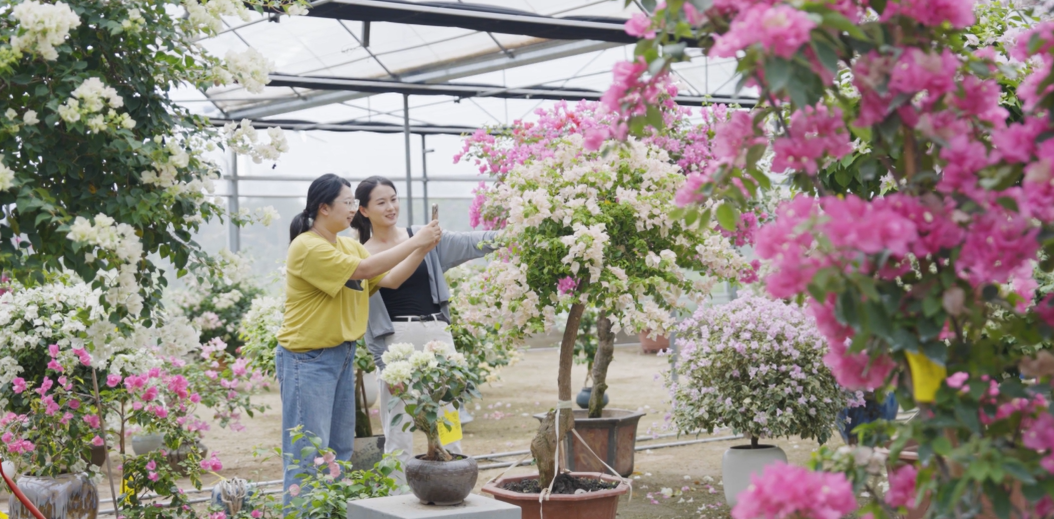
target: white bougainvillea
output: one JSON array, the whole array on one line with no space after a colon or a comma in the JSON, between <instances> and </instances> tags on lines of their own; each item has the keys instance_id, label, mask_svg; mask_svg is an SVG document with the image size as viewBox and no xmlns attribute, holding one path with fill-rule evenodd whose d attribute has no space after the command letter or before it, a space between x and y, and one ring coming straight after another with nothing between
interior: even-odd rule
<instances>
[{"instance_id":1,"label":"white bougainvillea","mask_svg":"<svg viewBox=\"0 0 1054 519\"><path fill-rule=\"evenodd\" d=\"M17 51L40 54L45 60L54 60L58 58L58 52L54 47L63 44L71 29L80 26L81 22L77 15L73 12L67 4L60 2L53 4L43 4L33 0L27 0L18 4L12 9L11 14L19 23L20 33L11 38L11 47Z\"/></svg>"}]
</instances>

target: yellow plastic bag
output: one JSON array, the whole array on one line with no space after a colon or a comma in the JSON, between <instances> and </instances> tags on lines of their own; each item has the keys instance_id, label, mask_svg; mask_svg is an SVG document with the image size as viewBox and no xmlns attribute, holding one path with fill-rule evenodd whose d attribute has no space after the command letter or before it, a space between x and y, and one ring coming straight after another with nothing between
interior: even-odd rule
<instances>
[{"instance_id":1,"label":"yellow plastic bag","mask_svg":"<svg viewBox=\"0 0 1054 519\"><path fill-rule=\"evenodd\" d=\"M457 410L444 411L444 417L451 427L448 429L447 425L441 421L437 424L439 435L440 443L445 446L453 442L461 440L463 436L459 413Z\"/></svg>"},{"instance_id":2,"label":"yellow plastic bag","mask_svg":"<svg viewBox=\"0 0 1054 519\"><path fill-rule=\"evenodd\" d=\"M905 352L911 373L915 401L922 403L934 402L937 391L942 383L947 377L946 367L933 361L921 353Z\"/></svg>"}]
</instances>

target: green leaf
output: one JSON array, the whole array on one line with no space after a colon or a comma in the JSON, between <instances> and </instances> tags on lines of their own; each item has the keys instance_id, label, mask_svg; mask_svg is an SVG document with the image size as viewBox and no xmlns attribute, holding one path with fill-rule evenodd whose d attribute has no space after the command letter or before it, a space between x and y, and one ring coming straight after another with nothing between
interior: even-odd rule
<instances>
[{"instance_id":1,"label":"green leaf","mask_svg":"<svg viewBox=\"0 0 1054 519\"><path fill-rule=\"evenodd\" d=\"M980 433L980 425L977 413L977 409L967 406L963 401L957 401L955 404L955 415L959 422L966 426L974 433Z\"/></svg>"},{"instance_id":2,"label":"green leaf","mask_svg":"<svg viewBox=\"0 0 1054 519\"><path fill-rule=\"evenodd\" d=\"M738 219L738 212L728 203L723 203L716 209L716 214L718 222L722 227L731 232L735 232L737 227Z\"/></svg>"},{"instance_id":3,"label":"green leaf","mask_svg":"<svg viewBox=\"0 0 1054 519\"><path fill-rule=\"evenodd\" d=\"M846 33L851 37L858 40L869 42L870 40L864 32L843 15L834 11L830 11L823 14L823 25L837 29Z\"/></svg>"},{"instance_id":4,"label":"green leaf","mask_svg":"<svg viewBox=\"0 0 1054 519\"><path fill-rule=\"evenodd\" d=\"M825 39L814 36L811 41L811 45L820 62L832 73L837 73L839 60L837 52Z\"/></svg>"},{"instance_id":5,"label":"green leaf","mask_svg":"<svg viewBox=\"0 0 1054 519\"><path fill-rule=\"evenodd\" d=\"M766 61L764 67L765 75L765 79L771 91L779 91L786 87L790 79L792 70L791 63L784 59L777 57L773 57Z\"/></svg>"}]
</instances>

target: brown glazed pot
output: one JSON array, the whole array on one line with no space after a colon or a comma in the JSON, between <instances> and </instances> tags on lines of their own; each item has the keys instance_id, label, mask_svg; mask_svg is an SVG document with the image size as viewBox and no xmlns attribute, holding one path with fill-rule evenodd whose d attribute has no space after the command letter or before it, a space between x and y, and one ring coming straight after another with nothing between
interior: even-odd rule
<instances>
[{"instance_id":1,"label":"brown glazed pot","mask_svg":"<svg viewBox=\"0 0 1054 519\"><path fill-rule=\"evenodd\" d=\"M668 349L669 347L669 337L660 335L653 339L649 338L650 331L646 330L639 334L639 338L643 353L648 354L655 354Z\"/></svg>"},{"instance_id":2,"label":"brown glazed pot","mask_svg":"<svg viewBox=\"0 0 1054 519\"><path fill-rule=\"evenodd\" d=\"M447 462L422 460L423 455L419 455L409 460L405 469L406 480L414 495L424 504L446 506L460 504L470 494L476 483L478 475L478 467L475 459L464 455L452 454L455 459Z\"/></svg>"},{"instance_id":3,"label":"brown glazed pot","mask_svg":"<svg viewBox=\"0 0 1054 519\"><path fill-rule=\"evenodd\" d=\"M525 494L507 490L502 487L505 483L538 478L538 475L509 476L490 482L483 487L482 491L493 495L496 500L519 506L521 510L521 519L542 519L544 512L544 517L567 519L615 519L617 512L619 496L629 491L629 486L615 477L599 473L573 472L569 474L576 477L598 478L620 483L615 489L577 494L568 494L550 495L547 501L539 503L539 494Z\"/></svg>"},{"instance_id":4,"label":"brown glazed pot","mask_svg":"<svg viewBox=\"0 0 1054 519\"><path fill-rule=\"evenodd\" d=\"M634 466L635 443L638 423L644 413L618 409L603 409L601 418L588 418L588 410L574 410L574 428L597 457L590 453L573 434L568 434L561 446L561 467L574 472L587 472L608 473L608 469L596 459L599 457L623 477L628 477L632 474ZM535 419L544 420L546 414L536 414Z\"/></svg>"},{"instance_id":5,"label":"brown glazed pot","mask_svg":"<svg viewBox=\"0 0 1054 519\"><path fill-rule=\"evenodd\" d=\"M94 483L84 474L65 474L53 477L20 476L15 484L47 519L96 519L98 511L99 501L98 491ZM9 515L11 519L34 519L32 515L13 494L9 501Z\"/></svg>"}]
</instances>

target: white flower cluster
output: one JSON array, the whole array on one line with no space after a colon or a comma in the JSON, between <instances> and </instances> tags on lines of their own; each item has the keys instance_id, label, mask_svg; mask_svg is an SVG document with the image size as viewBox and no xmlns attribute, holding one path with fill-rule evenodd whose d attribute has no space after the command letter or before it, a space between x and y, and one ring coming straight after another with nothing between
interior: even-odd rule
<instances>
[{"instance_id":1,"label":"white flower cluster","mask_svg":"<svg viewBox=\"0 0 1054 519\"><path fill-rule=\"evenodd\" d=\"M123 101L114 88L105 85L99 78L93 77L87 79L72 92L72 97L66 100L64 104L58 107L57 112L63 120L70 124L78 122L83 118L85 124L91 131L101 132L111 128L133 129L137 122L125 113L117 114L116 109L123 107ZM101 113L109 106L105 114Z\"/></svg>"},{"instance_id":2,"label":"white flower cluster","mask_svg":"<svg viewBox=\"0 0 1054 519\"><path fill-rule=\"evenodd\" d=\"M237 284L242 282L250 278L252 274L252 263L249 258L224 248L220 250L219 254L220 258L220 265L223 281L230 285ZM233 302L237 302L236 298ZM239 300L241 294L239 293Z\"/></svg>"},{"instance_id":3,"label":"white flower cluster","mask_svg":"<svg viewBox=\"0 0 1054 519\"><path fill-rule=\"evenodd\" d=\"M99 212L94 218L94 223L81 216L77 216L70 228L68 239L93 245L105 250L114 252L122 262L130 264L139 260L143 253L143 248L134 228L126 223L115 224L115 219ZM95 260L92 253L88 253L88 262Z\"/></svg>"},{"instance_id":4,"label":"white flower cluster","mask_svg":"<svg viewBox=\"0 0 1054 519\"><path fill-rule=\"evenodd\" d=\"M391 345L382 356L385 368L380 375L381 379L391 386L406 384L416 379L432 378L440 372L445 372L447 366L451 365L461 368L467 368L467 361L464 355L456 351L452 344L439 341L430 341L420 350L416 349L412 343L399 343Z\"/></svg>"},{"instance_id":5,"label":"white flower cluster","mask_svg":"<svg viewBox=\"0 0 1054 519\"><path fill-rule=\"evenodd\" d=\"M257 210L258 218L261 224L267 227L270 227L274 221L281 218L280 213L272 206L267 206Z\"/></svg>"},{"instance_id":6,"label":"white flower cluster","mask_svg":"<svg viewBox=\"0 0 1054 519\"><path fill-rule=\"evenodd\" d=\"M29 126L36 125L39 121L37 112L33 110L27 110L22 117L22 123ZM13 108L9 108L4 114L7 119L17 122L18 114Z\"/></svg>"},{"instance_id":7,"label":"white flower cluster","mask_svg":"<svg viewBox=\"0 0 1054 519\"><path fill-rule=\"evenodd\" d=\"M164 139L165 145L163 158L156 159L151 163L155 171L144 171L140 176L143 183L166 188L176 185L179 169L186 168L189 164L191 156L187 153L175 138ZM154 141L163 140L159 138Z\"/></svg>"},{"instance_id":8,"label":"white flower cluster","mask_svg":"<svg viewBox=\"0 0 1054 519\"><path fill-rule=\"evenodd\" d=\"M219 33L223 28L222 16L237 16L244 21L250 21L250 13L245 3L235 0L206 0L202 2L195 0L184 0L183 4L188 14L188 18L194 29L209 34Z\"/></svg>"},{"instance_id":9,"label":"white flower cluster","mask_svg":"<svg viewBox=\"0 0 1054 519\"><path fill-rule=\"evenodd\" d=\"M214 298L213 305L218 310L224 310L233 306L241 300L243 294L238 290L231 290L231 291L220 294Z\"/></svg>"},{"instance_id":10,"label":"white flower cluster","mask_svg":"<svg viewBox=\"0 0 1054 519\"><path fill-rule=\"evenodd\" d=\"M248 119L243 119L240 124L230 123L224 126L223 132L226 144L237 153L250 156L257 165L265 160L277 160L281 154L290 151L282 128L274 127L267 129L267 133L270 139L266 144L258 141L258 133Z\"/></svg>"},{"instance_id":11,"label":"white flower cluster","mask_svg":"<svg viewBox=\"0 0 1054 519\"><path fill-rule=\"evenodd\" d=\"M561 238L561 242L568 247L568 254L561 260L569 264L572 273L577 275L582 265L580 261L586 264L591 279L599 279L604 260L604 248L609 239L603 223L588 226L575 222L572 226L573 236L565 236Z\"/></svg>"},{"instance_id":12,"label":"white flower cluster","mask_svg":"<svg viewBox=\"0 0 1054 519\"><path fill-rule=\"evenodd\" d=\"M11 38L11 45L14 50L39 53L45 60L54 60L58 58L58 52L54 47L63 43L71 30L79 26L81 22L77 15L64 2L57 2L53 4L43 4L35 0L25 0L14 7L11 11L12 16L18 21L20 32L24 30L24 34L16 35Z\"/></svg>"},{"instance_id":13,"label":"white flower cluster","mask_svg":"<svg viewBox=\"0 0 1054 519\"><path fill-rule=\"evenodd\" d=\"M269 82L269 73L275 70L275 63L252 47L243 52L228 51L225 57L226 69L231 78L239 83L249 92L255 94L262 93L265 85Z\"/></svg>"},{"instance_id":14,"label":"white flower cluster","mask_svg":"<svg viewBox=\"0 0 1054 519\"><path fill-rule=\"evenodd\" d=\"M13 187L15 178L14 171L8 167L3 163L4 155L0 153L0 191L7 191Z\"/></svg>"},{"instance_id":15,"label":"white flower cluster","mask_svg":"<svg viewBox=\"0 0 1054 519\"><path fill-rule=\"evenodd\" d=\"M145 20L142 15L140 10L136 8L129 9L127 18L121 22L122 29L127 32L135 33L141 30L145 25Z\"/></svg>"}]
</instances>

